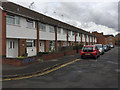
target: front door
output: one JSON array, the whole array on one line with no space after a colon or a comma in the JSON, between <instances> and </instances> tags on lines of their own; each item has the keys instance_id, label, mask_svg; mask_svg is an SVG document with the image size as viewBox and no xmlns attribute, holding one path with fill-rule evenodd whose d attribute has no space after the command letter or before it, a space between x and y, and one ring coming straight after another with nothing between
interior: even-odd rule
<instances>
[{"instance_id":1,"label":"front door","mask_svg":"<svg viewBox=\"0 0 120 90\"><path fill-rule=\"evenodd\" d=\"M7 39L6 42L6 57L9 57L14 58L18 57L18 39Z\"/></svg>"},{"instance_id":2,"label":"front door","mask_svg":"<svg viewBox=\"0 0 120 90\"><path fill-rule=\"evenodd\" d=\"M44 52L45 50L45 43L44 42L46 41L39 41L39 47L40 45L39 50L40 52Z\"/></svg>"}]
</instances>

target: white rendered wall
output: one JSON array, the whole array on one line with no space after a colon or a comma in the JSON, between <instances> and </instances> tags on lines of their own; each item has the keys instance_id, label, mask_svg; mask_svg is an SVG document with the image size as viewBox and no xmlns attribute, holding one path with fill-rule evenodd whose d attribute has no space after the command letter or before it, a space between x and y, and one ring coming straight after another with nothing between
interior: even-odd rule
<instances>
[{"instance_id":1,"label":"white rendered wall","mask_svg":"<svg viewBox=\"0 0 120 90\"><path fill-rule=\"evenodd\" d=\"M90 35L90 42L92 42L92 37Z\"/></svg>"},{"instance_id":2,"label":"white rendered wall","mask_svg":"<svg viewBox=\"0 0 120 90\"><path fill-rule=\"evenodd\" d=\"M82 42L85 42L85 36L86 35L82 34Z\"/></svg>"},{"instance_id":3,"label":"white rendered wall","mask_svg":"<svg viewBox=\"0 0 120 90\"><path fill-rule=\"evenodd\" d=\"M89 42L89 36L87 35L86 41Z\"/></svg>"},{"instance_id":4,"label":"white rendered wall","mask_svg":"<svg viewBox=\"0 0 120 90\"><path fill-rule=\"evenodd\" d=\"M68 40L71 41L75 41L75 35L72 35L72 31L70 36L69 34L69 36Z\"/></svg>"},{"instance_id":5,"label":"white rendered wall","mask_svg":"<svg viewBox=\"0 0 120 90\"><path fill-rule=\"evenodd\" d=\"M29 28L27 27L27 23L25 18L20 17L20 25L17 25L7 24L6 29L6 37L9 38L19 38L32 39L37 39L37 32L36 28Z\"/></svg>"},{"instance_id":6,"label":"white rendered wall","mask_svg":"<svg viewBox=\"0 0 120 90\"><path fill-rule=\"evenodd\" d=\"M55 33L50 32L49 27L49 25L46 25L46 31L39 31L39 39L42 40L55 40Z\"/></svg>"},{"instance_id":7,"label":"white rendered wall","mask_svg":"<svg viewBox=\"0 0 120 90\"><path fill-rule=\"evenodd\" d=\"M63 29L61 27L61 33L57 34L57 40L66 41L67 41L67 34L63 34Z\"/></svg>"},{"instance_id":8,"label":"white rendered wall","mask_svg":"<svg viewBox=\"0 0 120 90\"><path fill-rule=\"evenodd\" d=\"M76 36L77 41L76 39L77 42L81 42L81 36L80 38L79 33L77 33L77 38Z\"/></svg>"}]
</instances>

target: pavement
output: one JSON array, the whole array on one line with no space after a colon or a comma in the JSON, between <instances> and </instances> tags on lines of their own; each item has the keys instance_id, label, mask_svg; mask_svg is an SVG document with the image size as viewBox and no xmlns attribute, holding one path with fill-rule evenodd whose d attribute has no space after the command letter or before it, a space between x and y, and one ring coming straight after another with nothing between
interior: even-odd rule
<instances>
[{"instance_id":1,"label":"pavement","mask_svg":"<svg viewBox=\"0 0 120 90\"><path fill-rule=\"evenodd\" d=\"M80 58L80 54L74 54L76 55L65 56L61 58L49 60L44 61L40 61L24 66L16 66L6 65L2 65L2 77L5 78L10 78L24 76L30 75L35 73L39 73L53 68L60 65L64 64L78 58Z\"/></svg>"}]
</instances>

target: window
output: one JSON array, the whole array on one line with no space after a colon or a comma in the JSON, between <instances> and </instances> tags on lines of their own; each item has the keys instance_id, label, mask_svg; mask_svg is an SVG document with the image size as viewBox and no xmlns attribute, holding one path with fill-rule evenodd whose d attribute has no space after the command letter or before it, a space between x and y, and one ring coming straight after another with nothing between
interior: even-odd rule
<instances>
[{"instance_id":1,"label":"window","mask_svg":"<svg viewBox=\"0 0 120 90\"><path fill-rule=\"evenodd\" d=\"M41 42L40 45L41 46L42 46Z\"/></svg>"},{"instance_id":2,"label":"window","mask_svg":"<svg viewBox=\"0 0 120 90\"><path fill-rule=\"evenodd\" d=\"M50 32L54 33L55 31L54 32L54 27L53 26L49 26L49 28Z\"/></svg>"},{"instance_id":3,"label":"window","mask_svg":"<svg viewBox=\"0 0 120 90\"><path fill-rule=\"evenodd\" d=\"M12 15L8 15L7 14L6 19L7 24L11 24L18 25L20 24L20 18L21 17Z\"/></svg>"},{"instance_id":4,"label":"window","mask_svg":"<svg viewBox=\"0 0 120 90\"><path fill-rule=\"evenodd\" d=\"M33 47L33 40L27 40L27 47Z\"/></svg>"},{"instance_id":5,"label":"window","mask_svg":"<svg viewBox=\"0 0 120 90\"><path fill-rule=\"evenodd\" d=\"M16 24L20 24L20 17L16 16Z\"/></svg>"},{"instance_id":6,"label":"window","mask_svg":"<svg viewBox=\"0 0 120 90\"><path fill-rule=\"evenodd\" d=\"M9 48L11 49L15 48L15 44L14 41L10 41L10 42L9 46L10 44Z\"/></svg>"},{"instance_id":7,"label":"window","mask_svg":"<svg viewBox=\"0 0 120 90\"><path fill-rule=\"evenodd\" d=\"M33 41L34 47L36 46L36 40Z\"/></svg>"},{"instance_id":8,"label":"window","mask_svg":"<svg viewBox=\"0 0 120 90\"><path fill-rule=\"evenodd\" d=\"M35 21L26 19L27 23L27 27L32 28L36 28L36 26Z\"/></svg>"},{"instance_id":9,"label":"window","mask_svg":"<svg viewBox=\"0 0 120 90\"><path fill-rule=\"evenodd\" d=\"M39 29L42 31L46 31L46 24L40 23L39 24Z\"/></svg>"},{"instance_id":10,"label":"window","mask_svg":"<svg viewBox=\"0 0 120 90\"><path fill-rule=\"evenodd\" d=\"M63 34L66 34L67 36L67 30L65 29L63 29Z\"/></svg>"},{"instance_id":11,"label":"window","mask_svg":"<svg viewBox=\"0 0 120 90\"><path fill-rule=\"evenodd\" d=\"M12 41L10 41L10 48L12 48Z\"/></svg>"},{"instance_id":12,"label":"window","mask_svg":"<svg viewBox=\"0 0 120 90\"><path fill-rule=\"evenodd\" d=\"M110 39L111 41L113 40L111 39Z\"/></svg>"},{"instance_id":13,"label":"window","mask_svg":"<svg viewBox=\"0 0 120 90\"><path fill-rule=\"evenodd\" d=\"M79 33L79 38L81 35L81 33Z\"/></svg>"},{"instance_id":14,"label":"window","mask_svg":"<svg viewBox=\"0 0 120 90\"><path fill-rule=\"evenodd\" d=\"M74 36L75 34L76 33L72 31L72 35Z\"/></svg>"},{"instance_id":15,"label":"window","mask_svg":"<svg viewBox=\"0 0 120 90\"><path fill-rule=\"evenodd\" d=\"M57 28L57 33L60 34L61 32L61 28Z\"/></svg>"},{"instance_id":16,"label":"window","mask_svg":"<svg viewBox=\"0 0 120 90\"><path fill-rule=\"evenodd\" d=\"M68 31L68 35L71 35L71 31Z\"/></svg>"},{"instance_id":17,"label":"window","mask_svg":"<svg viewBox=\"0 0 120 90\"><path fill-rule=\"evenodd\" d=\"M32 42L27 42L27 47L32 47Z\"/></svg>"}]
</instances>

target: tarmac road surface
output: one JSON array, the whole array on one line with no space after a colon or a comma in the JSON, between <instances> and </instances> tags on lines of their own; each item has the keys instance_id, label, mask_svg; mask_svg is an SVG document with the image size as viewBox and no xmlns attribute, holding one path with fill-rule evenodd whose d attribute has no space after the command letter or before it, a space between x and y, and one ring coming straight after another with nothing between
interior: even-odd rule
<instances>
[{"instance_id":1,"label":"tarmac road surface","mask_svg":"<svg viewBox=\"0 0 120 90\"><path fill-rule=\"evenodd\" d=\"M97 59L96 60L91 58L89 59L80 59L80 61L78 61L57 70L43 76L30 78L28 79L19 80L11 81L3 81L2 84L3 88L118 88L118 72L120 72L120 69L118 69L118 48L120 48L120 47L117 47L113 48L109 51L104 53L106 54L102 55Z\"/></svg>"}]
</instances>

